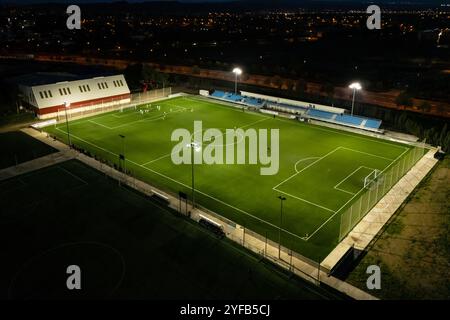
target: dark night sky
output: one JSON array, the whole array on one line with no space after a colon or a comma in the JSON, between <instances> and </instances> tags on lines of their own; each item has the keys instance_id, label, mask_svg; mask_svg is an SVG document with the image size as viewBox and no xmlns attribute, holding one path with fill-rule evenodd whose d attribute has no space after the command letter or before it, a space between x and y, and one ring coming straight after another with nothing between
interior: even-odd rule
<instances>
[{"instance_id":1,"label":"dark night sky","mask_svg":"<svg viewBox=\"0 0 450 320\"><path fill-rule=\"evenodd\" d=\"M80 3L103 2L116 2L119 0L0 0L0 4L5 3L25 4L34 3L68 3L73 4ZM392 3L424 4L431 3L429 4L449 3L449 0L347 0L344 2L363 3L371 3L375 4ZM211 2L232 2L237 0L178 0L178 2L188 3ZM306 1L302 0L274 0L270 0L266 2L277 2L302 3ZM172 0L129 0L126 2L133 3L145 2L158 1L174 1ZM342 2L342 0L309 0L306 2L338 2ZM255 0L240 0L243 2L247 2L251 1L255 2Z\"/></svg>"}]
</instances>

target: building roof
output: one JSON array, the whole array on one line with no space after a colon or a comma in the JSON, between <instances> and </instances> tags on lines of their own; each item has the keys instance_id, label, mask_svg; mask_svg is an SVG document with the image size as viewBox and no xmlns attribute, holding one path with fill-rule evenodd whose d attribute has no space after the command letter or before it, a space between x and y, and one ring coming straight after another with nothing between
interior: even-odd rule
<instances>
[{"instance_id":1,"label":"building roof","mask_svg":"<svg viewBox=\"0 0 450 320\"><path fill-rule=\"evenodd\" d=\"M34 77L25 78L20 86L26 90L25 95L29 96L28 102L36 107L40 109L62 106L68 103L76 105L82 103L86 104L89 103L95 104L109 101L115 98L120 99L125 96L131 94L123 75L106 76L91 78L85 78L79 79L79 77L68 74L51 74L50 78L44 75L41 79ZM36 76L42 75L38 73Z\"/></svg>"},{"instance_id":2,"label":"building roof","mask_svg":"<svg viewBox=\"0 0 450 320\"><path fill-rule=\"evenodd\" d=\"M35 72L37 73L32 73L19 76L13 78L9 81L19 85L31 87L41 85L53 84L59 82L80 80L87 77L85 76L81 76L69 73L57 72Z\"/></svg>"}]
</instances>

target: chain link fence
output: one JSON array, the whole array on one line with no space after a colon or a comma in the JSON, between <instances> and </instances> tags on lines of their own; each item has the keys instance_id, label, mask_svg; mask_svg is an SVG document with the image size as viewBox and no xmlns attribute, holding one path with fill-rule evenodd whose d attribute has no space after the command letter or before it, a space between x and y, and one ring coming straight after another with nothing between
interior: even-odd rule
<instances>
[{"instance_id":1,"label":"chain link fence","mask_svg":"<svg viewBox=\"0 0 450 320\"><path fill-rule=\"evenodd\" d=\"M356 200L348 207L343 209L340 220L339 243L354 227L386 194L422 157L426 153L427 149L422 146L416 146L411 149L401 158L396 162L393 163L384 170L382 172L378 179L375 180L366 188L361 189L355 196Z\"/></svg>"},{"instance_id":2,"label":"chain link fence","mask_svg":"<svg viewBox=\"0 0 450 320\"><path fill-rule=\"evenodd\" d=\"M65 121L67 113L68 120L70 121L108 112L124 109L138 105L147 103L170 96L173 88L169 87L167 88L157 89L145 92L135 93L131 94L130 101L124 103L124 99L110 98L105 98L100 101L78 108L59 108L57 114L57 121L60 122Z\"/></svg>"}]
</instances>

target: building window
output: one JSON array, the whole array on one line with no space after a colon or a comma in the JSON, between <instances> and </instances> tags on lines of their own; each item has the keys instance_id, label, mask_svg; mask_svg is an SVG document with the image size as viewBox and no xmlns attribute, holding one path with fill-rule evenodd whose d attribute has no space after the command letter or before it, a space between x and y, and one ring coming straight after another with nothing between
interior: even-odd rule
<instances>
[{"instance_id":1,"label":"building window","mask_svg":"<svg viewBox=\"0 0 450 320\"><path fill-rule=\"evenodd\" d=\"M123 86L123 84L122 80L119 80L121 86Z\"/></svg>"},{"instance_id":2,"label":"building window","mask_svg":"<svg viewBox=\"0 0 450 320\"><path fill-rule=\"evenodd\" d=\"M91 91L89 85L87 85L88 92L89 91Z\"/></svg>"},{"instance_id":3,"label":"building window","mask_svg":"<svg viewBox=\"0 0 450 320\"><path fill-rule=\"evenodd\" d=\"M102 87L101 89L100 83L98 83L98 87L101 91Z\"/></svg>"},{"instance_id":4,"label":"building window","mask_svg":"<svg viewBox=\"0 0 450 320\"><path fill-rule=\"evenodd\" d=\"M63 93L61 89L62 88L59 88L59 92L62 97Z\"/></svg>"},{"instance_id":5,"label":"building window","mask_svg":"<svg viewBox=\"0 0 450 320\"><path fill-rule=\"evenodd\" d=\"M41 92L39 92L41 99L44 99L43 93Z\"/></svg>"},{"instance_id":6,"label":"building window","mask_svg":"<svg viewBox=\"0 0 450 320\"><path fill-rule=\"evenodd\" d=\"M106 81L105 84L106 88L108 88L108 85Z\"/></svg>"},{"instance_id":7,"label":"building window","mask_svg":"<svg viewBox=\"0 0 450 320\"><path fill-rule=\"evenodd\" d=\"M48 90L48 93L51 98L53 97L51 92L52 91Z\"/></svg>"},{"instance_id":8,"label":"building window","mask_svg":"<svg viewBox=\"0 0 450 320\"><path fill-rule=\"evenodd\" d=\"M68 93L71 94L70 88L67 88Z\"/></svg>"},{"instance_id":9,"label":"building window","mask_svg":"<svg viewBox=\"0 0 450 320\"><path fill-rule=\"evenodd\" d=\"M42 92L44 93L45 98L48 98L48 95L46 91Z\"/></svg>"},{"instance_id":10,"label":"building window","mask_svg":"<svg viewBox=\"0 0 450 320\"><path fill-rule=\"evenodd\" d=\"M80 85L79 88L80 92L83 92L82 87Z\"/></svg>"}]
</instances>

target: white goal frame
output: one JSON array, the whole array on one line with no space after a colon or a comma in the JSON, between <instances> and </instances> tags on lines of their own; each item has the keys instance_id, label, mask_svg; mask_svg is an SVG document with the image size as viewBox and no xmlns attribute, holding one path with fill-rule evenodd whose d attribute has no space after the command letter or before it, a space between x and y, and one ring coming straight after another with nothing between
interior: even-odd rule
<instances>
[{"instance_id":1,"label":"white goal frame","mask_svg":"<svg viewBox=\"0 0 450 320\"><path fill-rule=\"evenodd\" d=\"M371 173L364 178L364 188L370 188L373 184L374 182L378 181L382 173L383 172L377 169L374 169Z\"/></svg>"}]
</instances>

